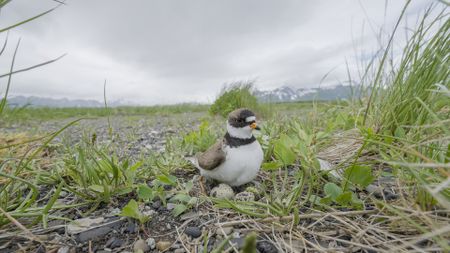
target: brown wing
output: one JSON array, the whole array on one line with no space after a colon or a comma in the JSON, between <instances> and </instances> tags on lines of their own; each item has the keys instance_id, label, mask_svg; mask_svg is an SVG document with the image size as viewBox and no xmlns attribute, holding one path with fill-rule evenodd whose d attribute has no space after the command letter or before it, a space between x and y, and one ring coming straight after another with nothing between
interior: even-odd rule
<instances>
[{"instance_id":1,"label":"brown wing","mask_svg":"<svg viewBox=\"0 0 450 253\"><path fill-rule=\"evenodd\" d=\"M208 170L212 170L214 169L224 162L225 160L226 155L222 148L223 144L223 140L219 140L207 150L205 152L197 154L197 158L199 166L203 169Z\"/></svg>"}]
</instances>

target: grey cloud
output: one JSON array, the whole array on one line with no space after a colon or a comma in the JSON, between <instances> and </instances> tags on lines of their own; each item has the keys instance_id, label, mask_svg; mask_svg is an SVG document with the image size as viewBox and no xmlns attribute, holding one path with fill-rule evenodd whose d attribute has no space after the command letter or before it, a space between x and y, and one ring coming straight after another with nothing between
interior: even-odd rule
<instances>
[{"instance_id":1,"label":"grey cloud","mask_svg":"<svg viewBox=\"0 0 450 253\"><path fill-rule=\"evenodd\" d=\"M357 1L309 1L229 0L225 1L213 0L178 1L171 0L145 1L68 0L66 6L62 6L50 15L11 32L12 41L20 36L24 41L18 61L20 67L67 52L66 58L51 66L15 77L14 88L15 93L30 93L39 95L84 97L101 99L101 88L104 78L108 79L109 94L114 99L136 100L147 104L192 101L211 101L224 83L241 79L257 79L259 88L275 87L285 84L301 87L316 86L326 73L335 68L327 82L331 84L346 78L345 59L353 58L352 25L357 30L367 18ZM0 27L55 6L54 1L43 1L15 0L0 13ZM389 1L386 16L384 1L362 1L371 23L391 25L404 4L400 1ZM374 41L362 40L360 48L370 52L377 45ZM415 1L411 9L416 13L428 4L430 0ZM1 57L0 64L2 70L6 70L10 57ZM358 39L370 37L366 30L363 34L354 34Z\"/></svg>"}]
</instances>

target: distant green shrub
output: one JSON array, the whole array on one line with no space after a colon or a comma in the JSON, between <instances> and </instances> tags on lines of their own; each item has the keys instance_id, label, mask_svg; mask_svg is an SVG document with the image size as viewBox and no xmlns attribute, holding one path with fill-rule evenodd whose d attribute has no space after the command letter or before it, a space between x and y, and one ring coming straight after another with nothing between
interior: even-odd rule
<instances>
[{"instance_id":1,"label":"distant green shrub","mask_svg":"<svg viewBox=\"0 0 450 253\"><path fill-rule=\"evenodd\" d=\"M236 109L245 107L250 109L257 110L258 106L257 98L252 93L253 86L253 82L237 82L223 87L218 98L215 101L209 110L210 114L215 115L220 115L226 117L231 112Z\"/></svg>"}]
</instances>

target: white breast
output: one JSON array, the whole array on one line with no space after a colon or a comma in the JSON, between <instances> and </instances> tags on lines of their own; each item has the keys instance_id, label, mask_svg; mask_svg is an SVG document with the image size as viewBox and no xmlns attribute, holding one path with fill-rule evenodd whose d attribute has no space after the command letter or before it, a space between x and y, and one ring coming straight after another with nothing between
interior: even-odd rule
<instances>
[{"instance_id":1,"label":"white breast","mask_svg":"<svg viewBox=\"0 0 450 253\"><path fill-rule=\"evenodd\" d=\"M225 162L213 170L210 171L199 168L202 175L228 184L232 186L238 186L252 181L256 176L263 160L263 151L258 141L254 141L253 143L233 148L225 147L226 157Z\"/></svg>"}]
</instances>

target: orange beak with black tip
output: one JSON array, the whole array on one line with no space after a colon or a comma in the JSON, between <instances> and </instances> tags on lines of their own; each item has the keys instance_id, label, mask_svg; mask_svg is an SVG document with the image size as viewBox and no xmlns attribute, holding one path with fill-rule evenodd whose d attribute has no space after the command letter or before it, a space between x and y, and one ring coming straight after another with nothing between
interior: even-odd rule
<instances>
[{"instance_id":1,"label":"orange beak with black tip","mask_svg":"<svg viewBox=\"0 0 450 253\"><path fill-rule=\"evenodd\" d=\"M260 130L260 127L256 124L258 123L254 122L250 125L251 128L256 130Z\"/></svg>"}]
</instances>

